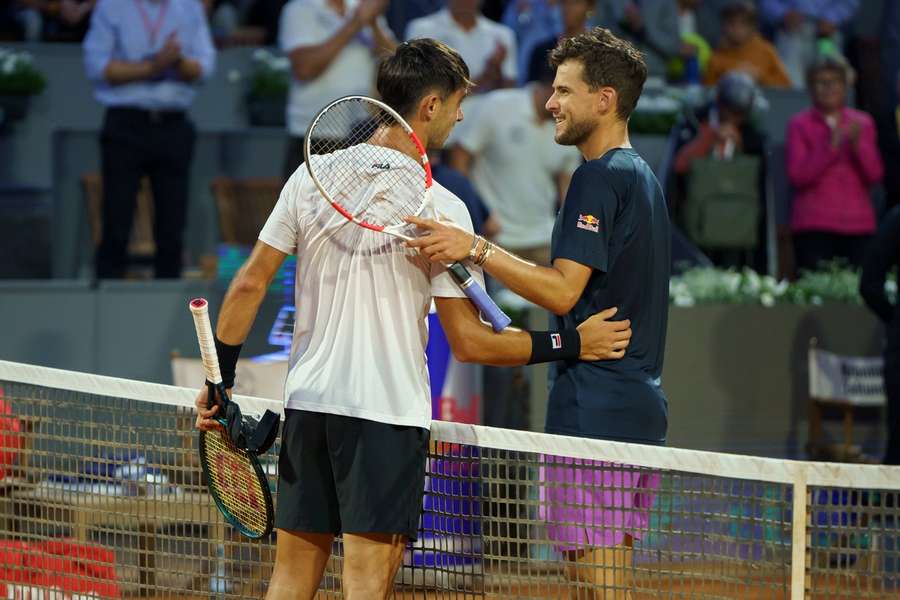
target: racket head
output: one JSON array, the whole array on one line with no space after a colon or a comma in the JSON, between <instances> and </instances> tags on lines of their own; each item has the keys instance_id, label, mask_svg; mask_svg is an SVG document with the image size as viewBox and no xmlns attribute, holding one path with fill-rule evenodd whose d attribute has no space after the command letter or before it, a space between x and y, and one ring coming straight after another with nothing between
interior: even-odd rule
<instances>
[{"instance_id":1,"label":"racket head","mask_svg":"<svg viewBox=\"0 0 900 600\"><path fill-rule=\"evenodd\" d=\"M364 96L353 95L337 99L322 109L309 125L304 142L304 163L314 184L324 199L347 220L367 229L392 233L409 225L403 219L421 214L426 204L432 184L431 170L425 148L409 124L393 109L381 101Z\"/></svg>"},{"instance_id":2,"label":"racket head","mask_svg":"<svg viewBox=\"0 0 900 600\"><path fill-rule=\"evenodd\" d=\"M237 448L223 430L200 431L199 440L200 461L209 492L223 517L244 536L255 540L266 537L272 532L274 524L274 509L268 481L256 456Z\"/></svg>"},{"instance_id":3,"label":"racket head","mask_svg":"<svg viewBox=\"0 0 900 600\"><path fill-rule=\"evenodd\" d=\"M216 419L223 429L199 432L198 441L201 466L206 479L209 492L224 518L242 534L249 538L256 539L268 536L274 526L274 512L271 492L265 475L256 456L235 446L225 429L226 421L223 415L217 415ZM221 414L224 405L216 400L227 398L219 369L213 333L208 314L208 302L202 298L194 298L189 304L194 321L203 363L207 378L208 406L219 405Z\"/></svg>"}]
</instances>

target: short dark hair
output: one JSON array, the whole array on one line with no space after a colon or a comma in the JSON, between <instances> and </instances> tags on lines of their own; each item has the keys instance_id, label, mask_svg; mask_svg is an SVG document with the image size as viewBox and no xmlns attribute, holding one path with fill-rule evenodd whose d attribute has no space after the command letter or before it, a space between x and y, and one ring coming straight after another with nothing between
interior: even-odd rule
<instances>
[{"instance_id":1,"label":"short dark hair","mask_svg":"<svg viewBox=\"0 0 900 600\"><path fill-rule=\"evenodd\" d=\"M736 0L723 7L720 13L720 21L725 22L740 18L754 25L757 25L757 13L755 5L751 2L746 0Z\"/></svg>"},{"instance_id":2,"label":"short dark hair","mask_svg":"<svg viewBox=\"0 0 900 600\"><path fill-rule=\"evenodd\" d=\"M428 38L420 38L407 41L399 45L394 53L381 62L378 69L376 86L382 100L403 116L408 117L414 110L420 100L430 92L437 92L443 99L457 91L471 86L468 67L457 51L439 41Z\"/></svg>"},{"instance_id":3,"label":"short dark hair","mask_svg":"<svg viewBox=\"0 0 900 600\"><path fill-rule=\"evenodd\" d=\"M842 55L834 53L827 53L823 54L819 54L809 65L806 70L806 81L808 86L810 86L814 77L821 72L826 71L831 71L840 75L845 85L848 86L852 85L855 75L855 71L848 62Z\"/></svg>"},{"instance_id":4,"label":"short dark hair","mask_svg":"<svg viewBox=\"0 0 900 600\"><path fill-rule=\"evenodd\" d=\"M577 60L582 63L584 70L584 80L593 91L601 87L610 87L616 90L618 97L617 114L622 120L627 120L635 107L647 77L647 67L642 54L636 47L627 41L617 37L606 28L596 27L594 29L560 41L550 54L550 63L555 69L568 60Z\"/></svg>"}]
</instances>

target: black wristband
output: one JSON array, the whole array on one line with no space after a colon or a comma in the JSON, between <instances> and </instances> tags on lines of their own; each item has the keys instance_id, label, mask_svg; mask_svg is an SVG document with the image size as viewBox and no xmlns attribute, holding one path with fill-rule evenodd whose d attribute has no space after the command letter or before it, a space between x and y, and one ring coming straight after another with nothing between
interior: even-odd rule
<instances>
[{"instance_id":1,"label":"black wristband","mask_svg":"<svg viewBox=\"0 0 900 600\"><path fill-rule=\"evenodd\" d=\"M575 360L579 358L581 345L580 335L576 329L568 329L560 331L528 331L532 341L532 351L528 364L551 362L561 360Z\"/></svg>"},{"instance_id":2,"label":"black wristband","mask_svg":"<svg viewBox=\"0 0 900 600\"><path fill-rule=\"evenodd\" d=\"M242 344L236 345L225 344L216 337L214 337L215 344L223 386L227 389L233 388L235 380L236 366L242 346Z\"/></svg>"}]
</instances>

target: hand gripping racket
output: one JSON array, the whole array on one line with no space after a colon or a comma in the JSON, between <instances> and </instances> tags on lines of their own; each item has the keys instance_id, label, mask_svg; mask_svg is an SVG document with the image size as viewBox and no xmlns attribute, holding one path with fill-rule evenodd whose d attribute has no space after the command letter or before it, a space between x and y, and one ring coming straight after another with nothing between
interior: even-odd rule
<instances>
[{"instance_id":1,"label":"hand gripping racket","mask_svg":"<svg viewBox=\"0 0 900 600\"><path fill-rule=\"evenodd\" d=\"M253 539L266 537L272 531L274 518L272 498L267 479L255 454L237 447L225 430L199 431L199 450L202 469L207 481L209 492L225 519L242 534ZM189 306L193 316L207 380L209 408L219 403L220 408L215 419L225 427L224 406L229 401L222 383L218 360L208 313L208 302L200 297L191 301Z\"/></svg>"},{"instance_id":2,"label":"hand gripping racket","mask_svg":"<svg viewBox=\"0 0 900 600\"><path fill-rule=\"evenodd\" d=\"M347 96L334 101L321 110L312 122L306 134L304 145L305 164L314 184L330 205L349 221L369 230L385 233L408 241L411 228L404 218L420 215L425 207L431 204L432 176L426 150L408 123L394 110L382 102L363 96ZM497 332L503 329L512 321L493 301L460 261L447 266L449 273Z\"/></svg>"}]
</instances>

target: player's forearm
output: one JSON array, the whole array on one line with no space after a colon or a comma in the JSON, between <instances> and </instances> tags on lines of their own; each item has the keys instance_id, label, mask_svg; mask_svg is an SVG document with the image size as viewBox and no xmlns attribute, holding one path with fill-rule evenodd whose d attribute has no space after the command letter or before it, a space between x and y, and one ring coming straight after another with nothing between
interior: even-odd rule
<instances>
[{"instance_id":1,"label":"player's forearm","mask_svg":"<svg viewBox=\"0 0 900 600\"><path fill-rule=\"evenodd\" d=\"M476 335L468 337L455 346L451 345L455 357L461 362L475 363L493 366L517 366L527 364L531 356L532 344L530 334L521 330L509 327L498 333L493 332L490 327L479 323Z\"/></svg>"},{"instance_id":2,"label":"player's forearm","mask_svg":"<svg viewBox=\"0 0 900 600\"><path fill-rule=\"evenodd\" d=\"M484 270L504 284L507 288L526 299L558 315L568 313L576 302L581 291L570 286L564 274L556 268L539 266L516 256L495 245L494 250L482 266Z\"/></svg>"},{"instance_id":3,"label":"player's forearm","mask_svg":"<svg viewBox=\"0 0 900 600\"><path fill-rule=\"evenodd\" d=\"M498 366L513 366L527 364L531 356L531 336L525 332L509 327L498 333L480 321L475 307L465 298L434 298L442 326L454 357L461 362L477 363Z\"/></svg>"},{"instance_id":4,"label":"player's forearm","mask_svg":"<svg viewBox=\"0 0 900 600\"><path fill-rule=\"evenodd\" d=\"M239 271L229 287L220 312L216 329L216 336L221 342L231 345L239 345L243 343L248 335L260 306L266 294L268 282L263 279L254 276L251 269L246 266Z\"/></svg>"}]
</instances>

